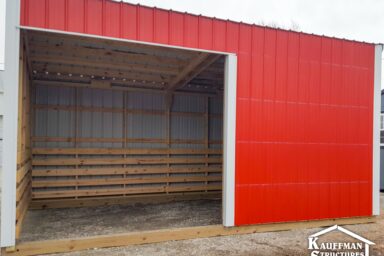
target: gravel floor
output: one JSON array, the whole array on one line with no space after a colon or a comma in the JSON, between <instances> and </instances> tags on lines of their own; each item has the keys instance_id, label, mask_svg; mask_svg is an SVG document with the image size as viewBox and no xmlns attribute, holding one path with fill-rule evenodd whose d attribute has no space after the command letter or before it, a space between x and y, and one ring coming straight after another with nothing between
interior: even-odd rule
<instances>
[{"instance_id":1,"label":"gravel floor","mask_svg":"<svg viewBox=\"0 0 384 256\"><path fill-rule=\"evenodd\" d=\"M20 241L29 241L53 239L100 235L167 228L178 227L185 227L218 224L222 223L221 216L221 200L198 200L192 201L165 203L160 204L144 205L139 204L133 205L118 205L94 207L36 210L29 210L24 221Z\"/></svg>"},{"instance_id":2,"label":"gravel floor","mask_svg":"<svg viewBox=\"0 0 384 256\"><path fill-rule=\"evenodd\" d=\"M308 236L320 230L322 230L317 228L315 229L301 229L279 232L273 232L231 236L189 240L168 242L163 243L124 247L101 249L95 249L73 253L59 254L55 255L69 256L82 255L86 256L101 255L115 256L122 255L138 256L147 255L164 256L173 255L177 256L198 255L210 256L233 255L240 256L263 255L309 255L307 248L307 240ZM377 217L377 222L370 224L352 225L344 226L348 229L359 234L376 243L373 247L372 254L376 256L384 255L384 216ZM346 238L338 233L327 234L327 239L337 242L344 242ZM384 211L384 195L382 195L382 208Z\"/></svg>"}]
</instances>

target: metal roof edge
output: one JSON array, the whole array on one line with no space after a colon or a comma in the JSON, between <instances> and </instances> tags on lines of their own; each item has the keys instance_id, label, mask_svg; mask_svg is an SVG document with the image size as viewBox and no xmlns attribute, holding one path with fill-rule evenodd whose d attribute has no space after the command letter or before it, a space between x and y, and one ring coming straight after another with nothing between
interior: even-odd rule
<instances>
[{"instance_id":1,"label":"metal roof edge","mask_svg":"<svg viewBox=\"0 0 384 256\"><path fill-rule=\"evenodd\" d=\"M138 4L131 3L123 0L105 0L110 2L117 3L125 4L133 6L137 6L165 11L177 13L182 14L187 14L192 16L201 17L223 21L230 22L238 24L242 24L244 25L270 29L279 31L297 33L297 34L313 36L339 40L351 42L367 44L372 45L384 45L384 43L379 43L363 41L338 37L330 36L322 34L317 34L308 32L292 30L288 29L272 27L268 26L261 25L254 23L250 23L239 21L235 21L233 20L220 18L198 14L190 13L186 11L173 10L173 9L160 8L156 6L143 5L138 3Z\"/></svg>"}]
</instances>

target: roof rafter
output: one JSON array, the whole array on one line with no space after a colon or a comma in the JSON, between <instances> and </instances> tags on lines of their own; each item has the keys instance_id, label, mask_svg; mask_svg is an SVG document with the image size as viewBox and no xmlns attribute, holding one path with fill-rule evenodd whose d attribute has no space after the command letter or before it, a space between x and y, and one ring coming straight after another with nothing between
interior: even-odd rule
<instances>
[{"instance_id":1,"label":"roof rafter","mask_svg":"<svg viewBox=\"0 0 384 256\"><path fill-rule=\"evenodd\" d=\"M173 91L181 87L186 83L188 83L184 81L189 81L198 75L203 69L199 68L198 67L208 59L210 55L209 53L205 53L201 52L185 67L179 73L175 78L171 80L167 89L170 91Z\"/></svg>"},{"instance_id":2,"label":"roof rafter","mask_svg":"<svg viewBox=\"0 0 384 256\"><path fill-rule=\"evenodd\" d=\"M171 81L169 86L168 89L170 91L174 91L185 86L188 83L200 74L208 67L221 57L221 55L206 54L204 55L200 55L196 58L186 67L180 73L176 78Z\"/></svg>"}]
</instances>

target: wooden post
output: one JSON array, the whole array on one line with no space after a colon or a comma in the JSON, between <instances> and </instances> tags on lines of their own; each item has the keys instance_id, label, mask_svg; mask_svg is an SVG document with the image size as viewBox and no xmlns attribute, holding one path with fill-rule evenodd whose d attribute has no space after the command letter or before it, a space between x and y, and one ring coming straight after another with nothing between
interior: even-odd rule
<instances>
[{"instance_id":1,"label":"wooden post","mask_svg":"<svg viewBox=\"0 0 384 256\"><path fill-rule=\"evenodd\" d=\"M78 115L79 111L78 107L79 108L79 88L75 88L75 116L74 133L74 147L77 148L78 146L77 140L78 126L78 120L79 116ZM75 176L76 181L78 181L78 175ZM78 186L76 184L75 190L78 190ZM78 154L76 153L75 157L78 158ZM78 168L78 165L75 165L76 169ZM76 196L75 198L77 199L78 197Z\"/></svg>"},{"instance_id":2,"label":"wooden post","mask_svg":"<svg viewBox=\"0 0 384 256\"><path fill-rule=\"evenodd\" d=\"M166 119L166 144L168 149L167 160L168 158L167 165L167 171L168 169L166 176L167 176L166 191L167 195L169 193L168 191L169 185L170 185L168 181L170 176L170 159L171 155L169 154L171 147L171 111L173 100L173 94L171 93L169 93L165 95Z\"/></svg>"},{"instance_id":3,"label":"wooden post","mask_svg":"<svg viewBox=\"0 0 384 256\"><path fill-rule=\"evenodd\" d=\"M127 118L126 117L127 113L126 108L127 92L123 91L123 116L122 120L123 128L123 141L122 146L125 150L126 146L126 141L127 136L126 131L126 122ZM125 172L123 175L124 180L126 180L127 176L127 175ZM124 181L123 187L124 189L126 188L126 184ZM128 157L127 156L124 152L124 158ZM124 164L123 166L124 168L128 165ZM122 195L125 196L126 196L126 194Z\"/></svg>"},{"instance_id":4,"label":"wooden post","mask_svg":"<svg viewBox=\"0 0 384 256\"><path fill-rule=\"evenodd\" d=\"M209 149L209 97L205 97L205 114L204 118L205 136L204 140L205 142L205 148L208 149ZM210 166L209 165L207 160L205 164L206 167ZM210 154L206 154L205 156L208 160L209 155ZM205 176L208 177L208 172L205 172ZM205 184L208 185L208 182L206 178ZM205 191L208 192L208 190Z\"/></svg>"}]
</instances>

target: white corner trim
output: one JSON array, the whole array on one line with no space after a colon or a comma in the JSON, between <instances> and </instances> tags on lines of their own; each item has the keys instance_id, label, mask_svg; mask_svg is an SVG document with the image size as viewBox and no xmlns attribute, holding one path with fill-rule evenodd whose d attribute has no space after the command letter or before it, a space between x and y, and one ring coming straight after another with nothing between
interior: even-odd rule
<instances>
[{"instance_id":1,"label":"white corner trim","mask_svg":"<svg viewBox=\"0 0 384 256\"><path fill-rule=\"evenodd\" d=\"M0 0L0 71L4 70L4 63L5 45L5 15L6 1L4 0Z\"/></svg>"},{"instance_id":2,"label":"white corner trim","mask_svg":"<svg viewBox=\"0 0 384 256\"><path fill-rule=\"evenodd\" d=\"M381 61L383 46L381 45L376 45L375 48L374 73L374 84L373 107L373 161L372 166L373 170L372 191L372 215L380 215L380 122L381 100Z\"/></svg>"},{"instance_id":3,"label":"white corner trim","mask_svg":"<svg viewBox=\"0 0 384 256\"><path fill-rule=\"evenodd\" d=\"M225 82L224 86L225 90L224 97L224 146L223 167L224 171L223 178L223 225L226 227L234 226L235 212L235 156L236 134L236 110L237 68L237 56L231 54L226 56L225 65Z\"/></svg>"},{"instance_id":4,"label":"white corner trim","mask_svg":"<svg viewBox=\"0 0 384 256\"><path fill-rule=\"evenodd\" d=\"M18 28L20 19L20 0L7 0L6 5L5 49L5 70L3 74L4 93L3 98L4 109L3 126L3 149L3 161L1 185L1 235L1 247L15 246L16 220L16 185L17 141L18 108L19 70L19 55L20 29Z\"/></svg>"}]
</instances>

